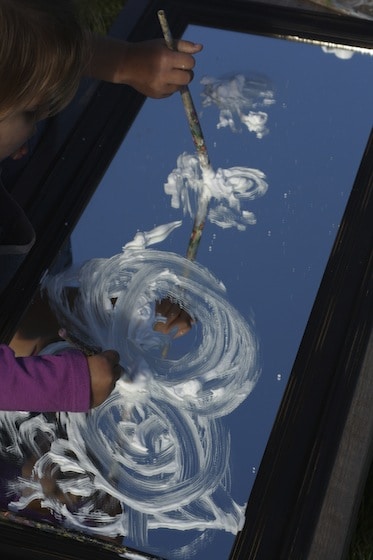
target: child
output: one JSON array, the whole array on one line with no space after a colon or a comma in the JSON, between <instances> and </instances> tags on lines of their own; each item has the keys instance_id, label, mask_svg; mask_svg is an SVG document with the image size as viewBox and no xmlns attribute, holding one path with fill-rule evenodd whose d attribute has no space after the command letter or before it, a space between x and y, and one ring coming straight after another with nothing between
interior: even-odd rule
<instances>
[{"instance_id":1,"label":"child","mask_svg":"<svg viewBox=\"0 0 373 560\"><path fill-rule=\"evenodd\" d=\"M82 27L74 13L73 0L0 0L0 161L7 157L17 160L27 154L27 141L33 134L38 121L55 114L68 104L74 96L83 73L89 74L94 78L131 85L143 94L157 98L167 97L193 78L194 55L202 47L186 41L178 41L178 52L169 50L162 41L151 41L135 44L103 37L94 37ZM99 405L107 398L120 374L119 355L112 349L87 358L80 352L75 350L59 356L29 356L17 359L9 347L0 344L0 410L54 411L87 411L90 407ZM0 183L0 290L6 285L34 242L34 231L23 212ZM165 314L175 312L166 303Z\"/></svg>"}]
</instances>

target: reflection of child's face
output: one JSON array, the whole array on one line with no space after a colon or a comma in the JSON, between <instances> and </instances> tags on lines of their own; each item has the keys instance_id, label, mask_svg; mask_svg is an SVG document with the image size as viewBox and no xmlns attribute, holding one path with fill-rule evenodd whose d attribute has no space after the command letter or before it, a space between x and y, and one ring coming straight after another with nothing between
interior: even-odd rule
<instances>
[{"instance_id":1,"label":"reflection of child's face","mask_svg":"<svg viewBox=\"0 0 373 560\"><path fill-rule=\"evenodd\" d=\"M27 148L26 143L35 131L35 124L41 117L38 113L37 108L30 106L30 108L23 108L15 111L3 119L0 119L0 161L10 155L13 159L19 159L27 153Z\"/></svg>"}]
</instances>

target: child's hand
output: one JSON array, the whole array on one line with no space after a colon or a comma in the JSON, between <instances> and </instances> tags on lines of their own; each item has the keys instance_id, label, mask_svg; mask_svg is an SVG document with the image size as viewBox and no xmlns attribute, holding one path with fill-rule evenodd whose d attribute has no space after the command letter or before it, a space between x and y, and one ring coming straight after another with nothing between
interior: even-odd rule
<instances>
[{"instance_id":1,"label":"child's hand","mask_svg":"<svg viewBox=\"0 0 373 560\"><path fill-rule=\"evenodd\" d=\"M193 69L195 65L195 61L193 55L201 50L201 45L196 45L188 41L179 40L177 44L177 50L173 51L168 48L162 40L155 40L136 43L127 43L128 53L126 73L131 70L130 78L124 81L148 97L159 98L166 97L179 90L181 86L188 85L193 77Z\"/></svg>"},{"instance_id":2,"label":"child's hand","mask_svg":"<svg viewBox=\"0 0 373 560\"><path fill-rule=\"evenodd\" d=\"M108 350L96 355L87 357L91 380L91 407L95 407L103 403L108 397L114 388L116 382L119 378L122 372L122 368L119 364L119 354L113 350Z\"/></svg>"},{"instance_id":3,"label":"child's hand","mask_svg":"<svg viewBox=\"0 0 373 560\"><path fill-rule=\"evenodd\" d=\"M185 310L181 309L179 305L166 298L156 303L156 314L160 315L166 319L166 322L159 321L154 324L154 330L166 334L168 334L174 330L176 331L173 338L177 338L184 335L190 331L193 321L193 320Z\"/></svg>"},{"instance_id":4,"label":"child's hand","mask_svg":"<svg viewBox=\"0 0 373 560\"><path fill-rule=\"evenodd\" d=\"M133 43L117 40L106 37L96 37L94 47L92 61L90 67L90 74L94 77L115 83L130 85L141 93L149 97L158 98L166 97L179 90L181 86L189 84L193 77L193 69L195 65L194 55L202 49L202 45L183 40L176 41L176 50L170 50L163 40L152 40Z\"/></svg>"}]
</instances>

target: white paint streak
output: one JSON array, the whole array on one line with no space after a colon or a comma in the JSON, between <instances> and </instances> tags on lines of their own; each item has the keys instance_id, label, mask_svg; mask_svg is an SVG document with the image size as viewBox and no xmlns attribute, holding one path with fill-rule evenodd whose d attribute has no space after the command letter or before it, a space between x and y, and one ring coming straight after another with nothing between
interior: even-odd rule
<instances>
[{"instance_id":1,"label":"white paint streak","mask_svg":"<svg viewBox=\"0 0 373 560\"><path fill-rule=\"evenodd\" d=\"M237 124L237 120L246 126L249 131L255 134L257 138L262 139L269 131L267 127L268 115L263 109L275 103L274 93L268 80L263 77L247 77L240 74L231 78L225 79L221 79L210 77L206 77L201 80L204 89L202 95L204 108L215 104L219 110L219 121L217 125L217 129L228 127L234 132L238 132Z\"/></svg>"},{"instance_id":2,"label":"white paint streak","mask_svg":"<svg viewBox=\"0 0 373 560\"><path fill-rule=\"evenodd\" d=\"M235 227L239 230L245 230L247 225L256 224L256 219L253 213L242 207L243 204L265 194L268 188L265 175L261 170L239 166L226 169L218 168L216 172L211 169L208 176L201 170L197 156L184 153L177 158L177 166L168 177L164 187L165 193L171 196L171 206L175 208L182 208L184 213L194 217L198 207L198 202L203 195L210 199L209 206L208 220L222 228L228 228Z\"/></svg>"},{"instance_id":3,"label":"white paint streak","mask_svg":"<svg viewBox=\"0 0 373 560\"><path fill-rule=\"evenodd\" d=\"M175 254L146 248L163 240L180 224L180 220L138 234L123 247L123 253L108 259L92 259L81 267L44 280L44 285L59 317L62 328L88 346L117 349L125 373L108 400L89 414L59 414L58 424L48 422L47 416L22 413L0 413L0 426L7 435L7 447L2 450L20 459L35 457L32 477L21 477L10 486L20 496L9 505L15 511L25 509L35 499L61 519L66 527L107 536L126 535L140 546L148 541L148 531L162 528L203 532L198 538L173 553L174 557L189 557L210 538L210 530L223 530L235 534L242 528L245 510L230 497L230 437L221 420L241 404L253 389L260 373L257 363L257 342L252 328L226 300L224 286L206 269ZM171 196L171 204L193 217L209 204L208 219L222 228L233 227L242 230L256 221L253 213L241 206L268 191L265 176L260 170L237 166L229 169L201 169L198 157L184 153L179 156L176 169L169 175L164 191ZM215 102L220 111L218 128L227 126L236 131L236 117L260 139L266 134L268 115L262 109L274 103L273 93L263 80L249 80L240 74L231 80L204 79L204 107ZM190 346L175 359L163 356L164 347L173 344L172 337L152 330L156 319L154 302L166 297L178 302L196 322ZM81 288L73 303L68 297L68 286ZM52 345L45 352L60 351Z\"/></svg>"},{"instance_id":4,"label":"white paint streak","mask_svg":"<svg viewBox=\"0 0 373 560\"><path fill-rule=\"evenodd\" d=\"M25 449L36 458L32 479L18 479L14 487L21 497L10 505L13 510L23 509L35 498L61 518L67 527L104 535L126 534L140 544L147 541L148 531L160 528L208 530L217 529L235 533L242 527L245 509L230 498L229 473L230 438L219 418L232 412L251 392L259 375L257 360L257 342L252 328L226 300L224 287L208 270L175 254L139 248L132 244L121 254L108 259L95 259L88 262L79 270L66 272L46 280L45 286L67 330L87 344L118 350L126 374L107 401L89 414L59 414L59 429L43 415L33 416L23 413L0 413L0 425L13 441L6 451L22 458ZM155 301L168 296L179 302L197 322L191 347L179 359L163 358L162 350L170 338L153 330ZM80 291L72 306L67 300L65 287L80 285ZM173 228L157 228L156 236L161 237ZM153 236L149 232L140 239L150 240ZM247 190L239 185L236 191L245 194ZM114 309L110 301L114 296L117 300Z\"/></svg>"},{"instance_id":5,"label":"white paint streak","mask_svg":"<svg viewBox=\"0 0 373 560\"><path fill-rule=\"evenodd\" d=\"M341 48L337 48L326 46L322 46L322 51L327 54L333 54L338 58L342 60L347 60L351 59L354 54L353 50L349 50Z\"/></svg>"},{"instance_id":6,"label":"white paint streak","mask_svg":"<svg viewBox=\"0 0 373 560\"><path fill-rule=\"evenodd\" d=\"M127 243L123 248L123 250L133 249L144 249L151 245L156 244L162 241L176 228L181 226L182 222L180 221L176 221L171 223L159 226L148 232L137 232L133 240Z\"/></svg>"}]
</instances>

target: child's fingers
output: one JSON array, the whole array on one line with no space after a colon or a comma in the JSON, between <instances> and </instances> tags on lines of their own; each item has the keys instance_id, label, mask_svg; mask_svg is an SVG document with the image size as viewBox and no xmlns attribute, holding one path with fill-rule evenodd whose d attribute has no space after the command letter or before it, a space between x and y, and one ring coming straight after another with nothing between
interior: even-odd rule
<instances>
[{"instance_id":1,"label":"child's fingers","mask_svg":"<svg viewBox=\"0 0 373 560\"><path fill-rule=\"evenodd\" d=\"M179 305L167 299L165 299L157 303L156 308L156 314L164 318L166 321L160 321L156 323L155 331L156 330L167 333L172 329L174 324L181 312L181 309Z\"/></svg>"},{"instance_id":2,"label":"child's fingers","mask_svg":"<svg viewBox=\"0 0 373 560\"><path fill-rule=\"evenodd\" d=\"M195 58L191 54L174 51L172 52L168 51L169 54L167 55L174 69L178 69L186 71L190 71L194 68L196 63Z\"/></svg>"},{"instance_id":3,"label":"child's fingers","mask_svg":"<svg viewBox=\"0 0 373 560\"><path fill-rule=\"evenodd\" d=\"M101 352L101 354L100 355L104 357L109 363L109 364L113 369L117 368L118 365L119 367L119 363L120 357L118 352L114 350L108 350Z\"/></svg>"},{"instance_id":4,"label":"child's fingers","mask_svg":"<svg viewBox=\"0 0 373 560\"><path fill-rule=\"evenodd\" d=\"M188 53L191 54L195 54L199 52L203 49L203 45L189 41L183 40L179 40L175 42L175 47L178 52Z\"/></svg>"},{"instance_id":5,"label":"child's fingers","mask_svg":"<svg viewBox=\"0 0 373 560\"><path fill-rule=\"evenodd\" d=\"M179 69L174 68L172 75L172 84L179 87L188 85L193 79L195 73L191 70Z\"/></svg>"},{"instance_id":6,"label":"child's fingers","mask_svg":"<svg viewBox=\"0 0 373 560\"><path fill-rule=\"evenodd\" d=\"M175 320L173 324L170 325L170 330L171 330L176 327L177 327L177 331L174 337L174 338L178 338L188 333L191 329L193 321L189 315L185 310L181 310L180 314L178 316Z\"/></svg>"},{"instance_id":7,"label":"child's fingers","mask_svg":"<svg viewBox=\"0 0 373 560\"><path fill-rule=\"evenodd\" d=\"M162 316L166 318L168 312L170 308L173 304L172 303L169 299L166 298L156 302L155 309L156 314Z\"/></svg>"},{"instance_id":8,"label":"child's fingers","mask_svg":"<svg viewBox=\"0 0 373 560\"><path fill-rule=\"evenodd\" d=\"M113 379L112 384L111 391L114 387L116 382L124 372L122 367L119 362L120 360L120 356L118 352L114 350L108 350L101 353L108 361L111 369Z\"/></svg>"},{"instance_id":9,"label":"child's fingers","mask_svg":"<svg viewBox=\"0 0 373 560\"><path fill-rule=\"evenodd\" d=\"M87 357L91 382L91 406L95 407L103 403L108 397L114 388L116 382L122 374L122 369L119 363L119 354L114 350L108 350L99 354Z\"/></svg>"},{"instance_id":10,"label":"child's fingers","mask_svg":"<svg viewBox=\"0 0 373 560\"><path fill-rule=\"evenodd\" d=\"M177 338L187 333L191 328L193 321L189 314L176 303L172 303L168 298L156 303L156 313L164 318L166 321L157 321L154 325L154 330L166 334L168 334L175 330L176 332L174 338Z\"/></svg>"}]
</instances>

